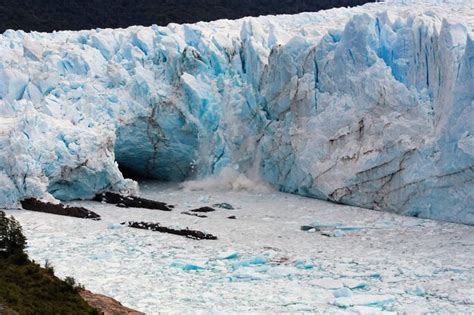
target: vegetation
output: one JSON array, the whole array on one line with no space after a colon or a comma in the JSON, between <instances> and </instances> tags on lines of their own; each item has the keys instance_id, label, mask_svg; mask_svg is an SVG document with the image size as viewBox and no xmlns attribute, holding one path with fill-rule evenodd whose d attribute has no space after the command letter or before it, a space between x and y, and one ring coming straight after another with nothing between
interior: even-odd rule
<instances>
[{"instance_id":1,"label":"vegetation","mask_svg":"<svg viewBox=\"0 0 474 315\"><path fill-rule=\"evenodd\" d=\"M81 288L73 278L68 278L64 281L54 276L54 270L50 267L47 269L42 268L34 262L29 260L24 250L26 245L26 239L23 234L21 227L15 219L6 217L5 213L0 210L0 314L3 309L9 309L23 314L98 314L97 311L88 306L78 293Z\"/></svg>"},{"instance_id":2,"label":"vegetation","mask_svg":"<svg viewBox=\"0 0 474 315\"><path fill-rule=\"evenodd\" d=\"M316 11L336 7L360 5L374 0L159 0L67 0L60 1L54 0L21 0L1 0L0 5L0 32L9 29L21 29L28 31L78 30L82 29L126 27L132 25L166 25L172 22L177 23L191 23L199 21L207 21L219 19L233 19L245 16L255 16L273 14L289 14L307 11Z\"/></svg>"}]
</instances>

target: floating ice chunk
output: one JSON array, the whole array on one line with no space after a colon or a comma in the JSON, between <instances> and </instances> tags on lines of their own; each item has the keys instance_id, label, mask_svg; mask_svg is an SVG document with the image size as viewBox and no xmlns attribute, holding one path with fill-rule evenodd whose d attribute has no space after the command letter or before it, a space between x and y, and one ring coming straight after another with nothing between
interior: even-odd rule
<instances>
[{"instance_id":1,"label":"floating ice chunk","mask_svg":"<svg viewBox=\"0 0 474 315\"><path fill-rule=\"evenodd\" d=\"M333 292L334 297L338 298L345 297L350 297L352 296L352 292L349 288L343 287L344 288L337 289L334 291Z\"/></svg>"},{"instance_id":2,"label":"floating ice chunk","mask_svg":"<svg viewBox=\"0 0 474 315\"><path fill-rule=\"evenodd\" d=\"M186 262L179 260L177 261L172 262L170 266L172 267L181 269L185 271L198 271L206 269L204 264Z\"/></svg>"},{"instance_id":3,"label":"floating ice chunk","mask_svg":"<svg viewBox=\"0 0 474 315\"><path fill-rule=\"evenodd\" d=\"M299 258L294 260L294 266L299 269L313 269L314 267L314 265L310 258L306 259L307 258Z\"/></svg>"},{"instance_id":4,"label":"floating ice chunk","mask_svg":"<svg viewBox=\"0 0 474 315\"><path fill-rule=\"evenodd\" d=\"M343 280L343 285L348 288L351 289L360 289L364 288L368 286L366 282L358 280L359 279L345 279L347 280Z\"/></svg>"},{"instance_id":5,"label":"floating ice chunk","mask_svg":"<svg viewBox=\"0 0 474 315\"><path fill-rule=\"evenodd\" d=\"M417 296L424 296L426 293L425 289L423 287L419 286L418 285L415 289L415 291L414 291Z\"/></svg>"},{"instance_id":6,"label":"floating ice chunk","mask_svg":"<svg viewBox=\"0 0 474 315\"><path fill-rule=\"evenodd\" d=\"M115 223L111 223L107 225L107 229L112 230L122 229L126 226L124 225Z\"/></svg>"},{"instance_id":7,"label":"floating ice chunk","mask_svg":"<svg viewBox=\"0 0 474 315\"><path fill-rule=\"evenodd\" d=\"M214 207L230 210L234 210L234 208L231 204L223 202L224 203L221 203L213 204Z\"/></svg>"},{"instance_id":8,"label":"floating ice chunk","mask_svg":"<svg viewBox=\"0 0 474 315\"><path fill-rule=\"evenodd\" d=\"M237 272L233 274L227 276L227 279L231 282L240 282L255 281L265 279L263 278L265 277L260 274L253 272L250 271L246 272Z\"/></svg>"},{"instance_id":9,"label":"floating ice chunk","mask_svg":"<svg viewBox=\"0 0 474 315\"><path fill-rule=\"evenodd\" d=\"M207 195L203 195L199 197L198 200L199 202L203 202L204 203L209 202L209 201L211 198L211 196Z\"/></svg>"},{"instance_id":10,"label":"floating ice chunk","mask_svg":"<svg viewBox=\"0 0 474 315\"><path fill-rule=\"evenodd\" d=\"M352 313L356 315L395 315L399 314L397 312L389 311L382 310L373 308L374 307L360 306L350 307L351 314Z\"/></svg>"},{"instance_id":11,"label":"floating ice chunk","mask_svg":"<svg viewBox=\"0 0 474 315\"><path fill-rule=\"evenodd\" d=\"M312 224L305 225L301 226L301 230L306 231L308 231L312 229L319 231L324 228L336 228L342 225L341 223L329 224L312 223Z\"/></svg>"},{"instance_id":12,"label":"floating ice chunk","mask_svg":"<svg viewBox=\"0 0 474 315\"><path fill-rule=\"evenodd\" d=\"M265 256L258 255L260 256L255 256L249 259L239 261L233 264L233 268L236 269L243 267L255 266L267 264L268 260Z\"/></svg>"},{"instance_id":13,"label":"floating ice chunk","mask_svg":"<svg viewBox=\"0 0 474 315\"><path fill-rule=\"evenodd\" d=\"M323 288L328 289L339 289L343 287L343 283L342 281L338 279L326 278L319 278L321 279L316 279L311 281L310 283L313 285Z\"/></svg>"},{"instance_id":14,"label":"floating ice chunk","mask_svg":"<svg viewBox=\"0 0 474 315\"><path fill-rule=\"evenodd\" d=\"M228 250L228 251L222 253L217 257L220 259L235 259L239 257L239 255L237 251L232 250Z\"/></svg>"},{"instance_id":15,"label":"floating ice chunk","mask_svg":"<svg viewBox=\"0 0 474 315\"><path fill-rule=\"evenodd\" d=\"M416 287L412 289L406 290L406 292L417 296L423 296L427 293L426 292L424 288L420 286L416 286Z\"/></svg>"},{"instance_id":16,"label":"floating ice chunk","mask_svg":"<svg viewBox=\"0 0 474 315\"><path fill-rule=\"evenodd\" d=\"M317 231L329 231L333 230L334 231L339 230L339 232L337 233L344 232L358 231L362 229L363 229L363 227L355 226L346 226L341 223L330 223L326 224L320 223L312 223L310 224L301 226L301 230L305 231L309 231L313 229Z\"/></svg>"},{"instance_id":17,"label":"floating ice chunk","mask_svg":"<svg viewBox=\"0 0 474 315\"><path fill-rule=\"evenodd\" d=\"M393 296L387 295L354 295L350 297L343 297L337 298L331 303L337 306L342 308L346 308L354 306L365 306L382 308L383 307L387 307L392 304L393 304L395 300Z\"/></svg>"},{"instance_id":18,"label":"floating ice chunk","mask_svg":"<svg viewBox=\"0 0 474 315\"><path fill-rule=\"evenodd\" d=\"M286 266L279 265L268 269L266 273L268 275L271 277L276 278L283 278L288 277L295 273L295 269L290 267Z\"/></svg>"}]
</instances>

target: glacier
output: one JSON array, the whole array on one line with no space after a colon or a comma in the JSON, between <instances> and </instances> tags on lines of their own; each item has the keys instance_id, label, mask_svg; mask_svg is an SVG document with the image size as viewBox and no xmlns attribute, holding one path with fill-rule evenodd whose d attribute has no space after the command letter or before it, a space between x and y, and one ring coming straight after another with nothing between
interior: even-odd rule
<instances>
[{"instance_id":1,"label":"glacier","mask_svg":"<svg viewBox=\"0 0 474 315\"><path fill-rule=\"evenodd\" d=\"M176 181L214 176L229 168L255 179L262 179L281 191L372 209L474 225L474 7L470 1L445 4L438 1L417 2L391 1L317 12L178 25L87 30L78 32L30 33L9 30L0 36L0 207L17 207L20 200L32 197L50 200L87 199L102 191L116 191L126 194L138 194L138 184L122 175L119 166L144 177Z\"/></svg>"}]
</instances>

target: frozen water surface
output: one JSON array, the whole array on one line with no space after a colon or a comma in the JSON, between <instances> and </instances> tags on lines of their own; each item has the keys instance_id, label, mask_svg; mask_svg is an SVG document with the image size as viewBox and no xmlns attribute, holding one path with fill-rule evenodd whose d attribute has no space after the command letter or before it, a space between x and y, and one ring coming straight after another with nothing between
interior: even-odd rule
<instances>
[{"instance_id":1,"label":"frozen water surface","mask_svg":"<svg viewBox=\"0 0 474 315\"><path fill-rule=\"evenodd\" d=\"M42 263L48 258L60 276L72 276L92 291L112 296L127 305L150 314L161 312L191 313L292 312L312 312L328 314L353 313L368 314L405 311L411 314L427 312L452 313L472 312L474 308L474 255L474 227L401 216L331 203L272 191L257 192L248 190L234 191L214 190L205 185L205 191L181 189L174 185L151 182L141 183L142 196L177 205L172 212L120 208L95 202L75 202L71 204L89 207L101 215L103 220L99 222L24 211L7 211L18 219L23 226L29 241L28 251L32 258ZM178 236L128 228L118 224L130 220L154 221L167 226L189 227L211 233L219 237L217 241L198 241ZM315 222L319 224L362 227L338 237L322 235L323 231L302 231L301 227ZM207 219L181 215L181 211L224 202L231 204L236 210L219 209L209 214ZM227 219L228 215L236 215L236 220Z\"/></svg>"}]
</instances>

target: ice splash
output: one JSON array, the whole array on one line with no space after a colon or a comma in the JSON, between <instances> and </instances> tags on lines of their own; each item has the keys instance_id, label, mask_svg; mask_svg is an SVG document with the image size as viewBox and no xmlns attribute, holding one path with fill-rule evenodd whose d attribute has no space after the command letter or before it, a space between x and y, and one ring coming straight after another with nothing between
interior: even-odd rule
<instances>
[{"instance_id":1,"label":"ice splash","mask_svg":"<svg viewBox=\"0 0 474 315\"><path fill-rule=\"evenodd\" d=\"M274 190L270 185L259 178L255 176L253 178L241 173L230 167L225 167L219 174L210 176L202 179L186 181L181 184L182 189L186 191L244 191L260 193L266 193Z\"/></svg>"}]
</instances>

